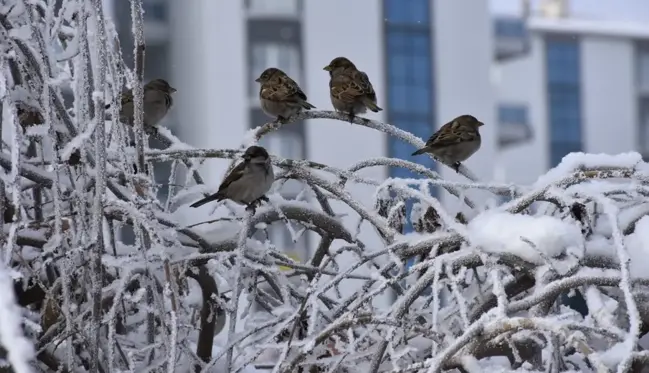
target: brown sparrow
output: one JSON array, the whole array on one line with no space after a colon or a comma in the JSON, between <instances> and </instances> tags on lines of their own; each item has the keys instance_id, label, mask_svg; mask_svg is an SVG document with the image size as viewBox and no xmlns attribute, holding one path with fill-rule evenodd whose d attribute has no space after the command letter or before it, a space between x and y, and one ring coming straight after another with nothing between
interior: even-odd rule
<instances>
[{"instance_id":1,"label":"brown sparrow","mask_svg":"<svg viewBox=\"0 0 649 373\"><path fill-rule=\"evenodd\" d=\"M172 93L176 92L175 88L171 87L169 83L163 79L154 79L144 85L143 110L143 121L145 130L148 133L155 132L155 126L164 118L173 104ZM132 126L134 121L134 99L132 90L127 90L121 94L121 103L120 120L125 123ZM109 108L110 104L105 107Z\"/></svg>"},{"instance_id":2,"label":"brown sparrow","mask_svg":"<svg viewBox=\"0 0 649 373\"><path fill-rule=\"evenodd\" d=\"M458 172L460 164L466 160L476 152L481 147L481 138L478 128L484 124L471 115L461 115L444 125L426 141L425 147L416 151L412 155L417 155L429 153L437 157L443 162L451 166Z\"/></svg>"},{"instance_id":3,"label":"brown sparrow","mask_svg":"<svg viewBox=\"0 0 649 373\"><path fill-rule=\"evenodd\" d=\"M279 121L284 121L290 117L304 110L314 109L316 107L307 101L307 97L296 82L279 69L271 67L263 71L255 81L261 84L259 95L262 110L268 115L275 118Z\"/></svg>"},{"instance_id":4,"label":"brown sparrow","mask_svg":"<svg viewBox=\"0 0 649 373\"><path fill-rule=\"evenodd\" d=\"M342 112L348 114L351 122L356 115L366 113L367 109L376 112L384 110L377 105L377 98L372 85L366 73L359 71L353 63L348 59L344 57L336 57L323 69L329 72L330 76L330 96L332 104L336 111Z\"/></svg>"}]
</instances>

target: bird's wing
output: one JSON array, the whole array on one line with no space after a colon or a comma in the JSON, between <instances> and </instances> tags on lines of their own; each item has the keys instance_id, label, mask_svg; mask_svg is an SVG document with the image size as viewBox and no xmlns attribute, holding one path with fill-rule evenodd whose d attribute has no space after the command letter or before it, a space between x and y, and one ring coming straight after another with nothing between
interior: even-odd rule
<instances>
[{"instance_id":1,"label":"bird's wing","mask_svg":"<svg viewBox=\"0 0 649 373\"><path fill-rule=\"evenodd\" d=\"M376 95L368 76L365 72L356 70L352 73L353 81L356 84L360 87L360 91L365 95L369 97L374 101L376 101Z\"/></svg>"},{"instance_id":2,"label":"bird's wing","mask_svg":"<svg viewBox=\"0 0 649 373\"><path fill-rule=\"evenodd\" d=\"M306 100L306 96L295 81L286 75L262 85L260 93L261 98L269 101L286 102L298 102L299 99Z\"/></svg>"},{"instance_id":3,"label":"bird's wing","mask_svg":"<svg viewBox=\"0 0 649 373\"><path fill-rule=\"evenodd\" d=\"M344 74L338 74L333 76L330 81L330 92L331 96L342 102L347 103L354 103L358 98L364 94L362 89L359 85L355 83L351 76Z\"/></svg>"},{"instance_id":4,"label":"bird's wing","mask_svg":"<svg viewBox=\"0 0 649 373\"><path fill-rule=\"evenodd\" d=\"M331 95L341 101L351 103L358 99L359 97L366 96L375 101L376 97L373 87L368 77L363 71L354 70L350 72L348 71L336 75L331 79L330 84Z\"/></svg>"},{"instance_id":5,"label":"bird's wing","mask_svg":"<svg viewBox=\"0 0 649 373\"><path fill-rule=\"evenodd\" d=\"M426 143L426 146L430 148L439 148L454 145L461 143L475 140L476 138L475 130L466 126L464 126L456 121L452 121L441 127L436 133L432 135Z\"/></svg>"},{"instance_id":6,"label":"bird's wing","mask_svg":"<svg viewBox=\"0 0 649 373\"><path fill-rule=\"evenodd\" d=\"M306 101L307 97L296 82L291 78L290 77L286 75L282 77L282 84L285 85L290 97L296 97L302 100Z\"/></svg>"},{"instance_id":7,"label":"bird's wing","mask_svg":"<svg viewBox=\"0 0 649 373\"><path fill-rule=\"evenodd\" d=\"M219 187L218 193L224 193L230 185L240 179L244 174L247 164L245 160L234 167L229 174L227 174Z\"/></svg>"}]
</instances>

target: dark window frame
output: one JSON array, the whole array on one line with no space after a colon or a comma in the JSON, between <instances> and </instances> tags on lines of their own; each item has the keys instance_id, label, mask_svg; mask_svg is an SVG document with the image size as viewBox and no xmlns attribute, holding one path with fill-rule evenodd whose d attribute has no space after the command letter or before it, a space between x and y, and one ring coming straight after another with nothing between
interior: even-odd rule
<instances>
[{"instance_id":1,"label":"dark window frame","mask_svg":"<svg viewBox=\"0 0 649 373\"><path fill-rule=\"evenodd\" d=\"M436 130L435 125L436 98L434 70L434 36L432 23L433 19L432 14L434 4L428 0L418 0L420 11L416 12L404 4L402 0L383 0L382 8L384 21L383 31L385 43L384 51L386 92L387 100L386 116L388 122L426 140ZM437 163L425 155L413 157L409 155L416 150L409 144L390 136L386 140L388 156L414 162L436 171ZM413 173L406 169L389 167L389 177L421 179L421 175ZM414 89L421 89L426 97L415 107L408 107L411 101L416 101L412 97L402 98ZM403 13L398 15L397 20L391 13L398 4ZM403 232L409 232L413 230L411 222L407 222ZM409 64L408 68L395 69L397 63ZM415 46L419 38L423 39L425 48ZM414 64L419 64L424 68L417 74ZM431 195L438 196L437 188L430 188ZM411 200L407 205L408 216L412 208ZM409 12L410 19L404 16Z\"/></svg>"},{"instance_id":2,"label":"dark window frame","mask_svg":"<svg viewBox=\"0 0 649 373\"><path fill-rule=\"evenodd\" d=\"M253 46L261 44L274 44L294 47L298 56L298 66L301 76L293 78L298 79L302 90L306 89L305 59L302 18L304 6L302 0L298 0L298 16L284 17L280 14L269 13L267 17L261 14L257 14L253 17L249 17L246 22L247 32L246 57L248 82L252 82L258 77L253 75L259 73L253 71L253 62L252 58ZM304 159L308 159L307 139L304 120L285 127L277 134L290 132L292 136L296 135L300 138L302 146L301 152ZM274 120L265 115L259 106L250 106L249 111L249 128L255 128ZM310 236L304 234L300 239L304 252L299 255L308 258L311 254ZM258 93L258 86L248 84L246 100ZM295 198L297 195L283 193L284 198ZM288 229L283 226L275 226L268 229ZM250 4L249 0L245 0L244 5L246 11ZM273 243L279 246L283 243Z\"/></svg>"},{"instance_id":3,"label":"dark window frame","mask_svg":"<svg viewBox=\"0 0 649 373\"><path fill-rule=\"evenodd\" d=\"M549 126L548 159L550 168L557 166L565 155L571 152L583 151L584 130L583 125L583 110L581 82L581 40L574 35L565 35L547 34L544 39L546 83L547 114Z\"/></svg>"}]
</instances>

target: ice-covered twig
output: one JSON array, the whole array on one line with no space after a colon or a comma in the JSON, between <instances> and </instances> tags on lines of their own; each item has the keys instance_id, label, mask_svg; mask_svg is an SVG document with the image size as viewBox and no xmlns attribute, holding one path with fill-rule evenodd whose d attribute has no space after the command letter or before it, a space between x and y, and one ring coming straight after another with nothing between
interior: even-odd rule
<instances>
[{"instance_id":1,"label":"ice-covered twig","mask_svg":"<svg viewBox=\"0 0 649 373\"><path fill-rule=\"evenodd\" d=\"M243 276L242 272L243 264L246 248L246 244L250 227L250 223L254 214L254 210L248 210L244 219L237 243L237 252L235 260L235 265L233 273L235 280L230 308L231 310L229 318L228 343L231 344L234 339L238 316L239 318L238 311L239 297L243 286ZM234 345L231 345L228 349L225 364L225 371L230 372L233 366L233 361Z\"/></svg>"},{"instance_id":2,"label":"ice-covered twig","mask_svg":"<svg viewBox=\"0 0 649 373\"><path fill-rule=\"evenodd\" d=\"M323 111L311 110L309 111L304 111L290 118L284 123L274 122L270 122L251 130L248 138L243 146L249 146L249 144L256 143L260 138L269 133L278 130L283 126L299 120L312 119L326 119L337 120L349 123L349 117L343 114L332 111ZM383 123L377 121L357 116L351 121L355 124L380 131L413 145L413 149L423 148L425 144L423 140L409 133L389 124ZM461 165L459 170L462 175L473 181L477 181L475 177L464 165ZM437 162L444 164L441 160L436 159ZM446 165L446 166L454 169L452 165Z\"/></svg>"},{"instance_id":3,"label":"ice-covered twig","mask_svg":"<svg viewBox=\"0 0 649 373\"><path fill-rule=\"evenodd\" d=\"M92 362L90 373L96 373L99 369L99 353L101 333L100 328L102 310L101 305L101 290L103 286L101 258L104 253L104 230L103 221L104 217L103 202L106 186L106 147L104 114L105 110L105 101L104 96L106 80L107 61L106 52L106 37L103 12L103 2L99 0L93 0L93 9L85 5L84 17L92 15L91 19L94 19L95 37L96 54L97 62L95 66L94 77L94 112L95 130L94 134L96 163L95 181L95 194L92 215L93 215L92 234L95 241L91 268L93 273L92 278L93 309L92 310L93 330L91 354Z\"/></svg>"}]
</instances>

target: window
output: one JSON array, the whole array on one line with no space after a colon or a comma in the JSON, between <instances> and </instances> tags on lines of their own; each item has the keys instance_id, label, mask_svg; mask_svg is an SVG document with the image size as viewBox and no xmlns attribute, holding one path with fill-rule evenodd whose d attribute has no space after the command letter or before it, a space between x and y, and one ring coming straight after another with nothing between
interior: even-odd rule
<instances>
[{"instance_id":1,"label":"window","mask_svg":"<svg viewBox=\"0 0 649 373\"><path fill-rule=\"evenodd\" d=\"M637 59L638 85L642 92L649 92L649 47L637 48Z\"/></svg>"},{"instance_id":2,"label":"window","mask_svg":"<svg viewBox=\"0 0 649 373\"><path fill-rule=\"evenodd\" d=\"M567 153L574 152L582 151L582 126L580 76L580 44L575 38L563 39L547 38L546 43L547 95L550 142L550 167L556 166Z\"/></svg>"},{"instance_id":3,"label":"window","mask_svg":"<svg viewBox=\"0 0 649 373\"><path fill-rule=\"evenodd\" d=\"M511 104L501 104L498 108L498 113L499 123L508 124L528 124L528 117L527 106L523 105Z\"/></svg>"},{"instance_id":4,"label":"window","mask_svg":"<svg viewBox=\"0 0 649 373\"><path fill-rule=\"evenodd\" d=\"M273 43L257 43L252 45L250 67L251 65L251 97L256 102L258 101L259 83L253 81L266 69L270 67L275 67L282 70L299 84L300 83L302 74L300 62L300 54L296 45Z\"/></svg>"},{"instance_id":5,"label":"window","mask_svg":"<svg viewBox=\"0 0 649 373\"><path fill-rule=\"evenodd\" d=\"M264 14L298 16L300 9L298 0L248 0L248 10L254 14Z\"/></svg>"},{"instance_id":6,"label":"window","mask_svg":"<svg viewBox=\"0 0 649 373\"><path fill-rule=\"evenodd\" d=\"M514 18L499 18L495 20L495 25L494 29L496 37L519 38L524 38L526 35L526 30L524 21L522 19Z\"/></svg>"},{"instance_id":7,"label":"window","mask_svg":"<svg viewBox=\"0 0 649 373\"><path fill-rule=\"evenodd\" d=\"M649 98L642 98L639 103L640 107L640 119L639 134L640 132L639 141L639 150L645 154L649 152Z\"/></svg>"},{"instance_id":8,"label":"window","mask_svg":"<svg viewBox=\"0 0 649 373\"><path fill-rule=\"evenodd\" d=\"M578 84L580 80L579 78L580 68L580 49L579 42L574 39L562 40L546 40L546 48L547 70L548 82L553 83Z\"/></svg>"},{"instance_id":9,"label":"window","mask_svg":"<svg viewBox=\"0 0 649 373\"><path fill-rule=\"evenodd\" d=\"M434 132L433 60L432 55L433 46L432 31L430 24L431 14L430 0L384 0L385 37L386 43L385 53L387 74L387 103L388 122L425 140ZM390 157L398 158L421 164L432 169L436 168L435 161L425 156L410 156L415 150L411 145L391 137L388 140L388 152ZM421 176L401 168L390 168L390 177L403 178L420 178ZM413 229L409 221L404 229L407 233ZM407 203L408 215L413 204Z\"/></svg>"},{"instance_id":10,"label":"window","mask_svg":"<svg viewBox=\"0 0 649 373\"><path fill-rule=\"evenodd\" d=\"M148 21L149 20L153 20L163 22L167 21L167 3L163 0L144 0L142 5L144 12L144 19Z\"/></svg>"},{"instance_id":11,"label":"window","mask_svg":"<svg viewBox=\"0 0 649 373\"><path fill-rule=\"evenodd\" d=\"M430 21L430 0L384 0L384 17L387 23L402 24L418 24L427 25Z\"/></svg>"}]
</instances>

